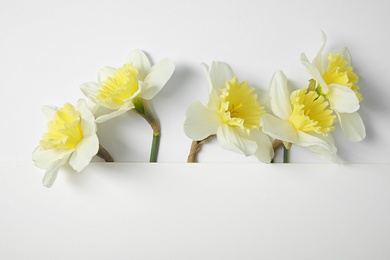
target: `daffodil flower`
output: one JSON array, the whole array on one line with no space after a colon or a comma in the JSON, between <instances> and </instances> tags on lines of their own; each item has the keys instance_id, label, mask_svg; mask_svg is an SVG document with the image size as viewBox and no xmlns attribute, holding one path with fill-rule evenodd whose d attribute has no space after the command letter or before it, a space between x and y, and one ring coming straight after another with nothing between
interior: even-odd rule
<instances>
[{"instance_id":1,"label":"daffodil flower","mask_svg":"<svg viewBox=\"0 0 390 260\"><path fill-rule=\"evenodd\" d=\"M33 160L36 166L46 170L43 180L43 185L49 187L53 184L57 176L60 167L68 162L72 168L78 172L84 169L90 162L92 157L98 153L99 149L99 142L96 133L97 129L94 121L95 119L92 113L87 107L85 100L80 99L77 103L76 107L69 103L67 103L61 108L47 106L43 107L43 112L49 121L48 126L48 130L43 136L38 147L33 151Z\"/></svg>"},{"instance_id":2,"label":"daffodil flower","mask_svg":"<svg viewBox=\"0 0 390 260\"><path fill-rule=\"evenodd\" d=\"M99 123L106 121L134 108L140 100L150 100L162 89L173 73L175 67L173 63L170 59L164 59L152 67L145 53L140 50L134 50L129 55L124 65L119 68L105 67L101 68L98 74L98 82L88 82L81 85L80 87L83 93L95 104L102 107L106 108L111 112L101 115L96 118L96 122Z\"/></svg>"},{"instance_id":3,"label":"daffodil flower","mask_svg":"<svg viewBox=\"0 0 390 260\"><path fill-rule=\"evenodd\" d=\"M364 124L360 116L357 112L360 106L359 104L363 99L362 95L359 91L359 87L356 85L359 79L357 75L353 70L351 63L351 56L349 52L346 48L335 50L327 54L323 55L323 50L326 43L326 36L322 31L322 44L315 58L310 63L304 52L301 56L301 61L315 81L316 85L316 91L323 96L329 101L331 108L335 111L343 131L348 139L355 142L360 141L366 137Z\"/></svg>"},{"instance_id":4,"label":"daffodil flower","mask_svg":"<svg viewBox=\"0 0 390 260\"><path fill-rule=\"evenodd\" d=\"M170 59L164 59L152 67L145 53L139 50L134 50L129 55L125 64L119 68L104 67L99 71L98 82L91 82L85 83L80 87L82 91L92 102L96 106L91 106L96 116L96 122L101 123L124 113L130 110L134 110L146 120L151 126L153 130L153 138L150 158L150 162L156 162L157 158L160 136L160 123L149 107L148 103L164 86L173 74L175 66ZM98 112L101 107L105 108L110 112L101 114Z\"/></svg>"},{"instance_id":5,"label":"daffodil flower","mask_svg":"<svg viewBox=\"0 0 390 260\"><path fill-rule=\"evenodd\" d=\"M263 115L261 119L261 124L263 132L276 139L283 141L285 145L292 144L296 144L302 146L323 157L337 162L336 152L337 150L329 133L335 129L333 125L335 117L332 113L325 98L314 91L311 91L306 88L296 90L290 94L287 84L287 79L283 72L277 71L272 78L270 88L270 103L272 111L274 115L268 114Z\"/></svg>"},{"instance_id":6,"label":"daffodil flower","mask_svg":"<svg viewBox=\"0 0 390 260\"><path fill-rule=\"evenodd\" d=\"M192 139L198 144L209 137L216 135L219 143L225 149L249 156L254 155L261 161L266 163L270 162L274 154L270 138L261 131L260 122L261 117L265 115L264 107L257 100L257 95L253 93L255 88L250 87L247 82L239 82L228 64L221 62L213 62L210 69L205 64L209 85L208 91L209 95L209 99L206 106L198 101L189 106L184 124L184 130L187 136ZM194 159L188 161L196 161Z\"/></svg>"}]
</instances>

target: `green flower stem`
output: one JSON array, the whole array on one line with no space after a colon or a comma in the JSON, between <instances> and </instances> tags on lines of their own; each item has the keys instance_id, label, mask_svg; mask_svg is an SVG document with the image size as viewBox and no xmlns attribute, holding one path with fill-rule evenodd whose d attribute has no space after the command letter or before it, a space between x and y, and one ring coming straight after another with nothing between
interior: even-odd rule
<instances>
[{"instance_id":1,"label":"green flower stem","mask_svg":"<svg viewBox=\"0 0 390 260\"><path fill-rule=\"evenodd\" d=\"M113 162L113 159L109 152L103 147L100 145L99 144L99 149L97 154L96 155L101 158L105 160L105 162Z\"/></svg>"},{"instance_id":2,"label":"green flower stem","mask_svg":"<svg viewBox=\"0 0 390 260\"><path fill-rule=\"evenodd\" d=\"M193 140L191 145L190 152L188 156L187 162L190 163L196 163L197 161L197 156L201 148L201 145L205 143L211 138L215 136L216 135L211 135L206 138L202 140L198 141Z\"/></svg>"},{"instance_id":3,"label":"green flower stem","mask_svg":"<svg viewBox=\"0 0 390 260\"><path fill-rule=\"evenodd\" d=\"M284 150L283 157L283 163L289 163L289 149L288 149L284 146L283 145Z\"/></svg>"},{"instance_id":4,"label":"green flower stem","mask_svg":"<svg viewBox=\"0 0 390 260\"><path fill-rule=\"evenodd\" d=\"M155 133L154 131L153 135L151 151L150 158L150 162L157 162L158 153L159 149L160 137L160 133Z\"/></svg>"},{"instance_id":5,"label":"green flower stem","mask_svg":"<svg viewBox=\"0 0 390 260\"><path fill-rule=\"evenodd\" d=\"M283 163L289 163L289 151L292 145L291 143L284 142L280 140L276 139L275 139L272 144L274 151L275 151L281 147L282 145L284 150L283 155ZM272 159L271 163L275 162Z\"/></svg>"},{"instance_id":6,"label":"green flower stem","mask_svg":"<svg viewBox=\"0 0 390 260\"><path fill-rule=\"evenodd\" d=\"M150 125L153 131L153 137L151 150L150 157L150 162L157 162L161 132L161 128L159 120L157 118L152 112L146 101L140 98L135 98L133 101L135 107L133 110L143 117Z\"/></svg>"}]
</instances>

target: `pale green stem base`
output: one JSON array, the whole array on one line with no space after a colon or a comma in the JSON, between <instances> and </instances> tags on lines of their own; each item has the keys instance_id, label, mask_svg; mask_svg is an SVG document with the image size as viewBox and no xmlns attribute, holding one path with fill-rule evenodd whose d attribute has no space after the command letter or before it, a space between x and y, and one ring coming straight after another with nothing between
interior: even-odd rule
<instances>
[{"instance_id":1,"label":"pale green stem base","mask_svg":"<svg viewBox=\"0 0 390 260\"><path fill-rule=\"evenodd\" d=\"M146 120L150 125L153 131L153 135L151 151L150 156L150 162L157 162L161 132L161 129L160 124L158 119L152 112L146 101L140 98L135 98L134 101L135 108L132 110L134 110Z\"/></svg>"},{"instance_id":2,"label":"pale green stem base","mask_svg":"<svg viewBox=\"0 0 390 260\"><path fill-rule=\"evenodd\" d=\"M153 133L153 137L151 150L150 157L150 162L157 162L158 153L159 149L160 137L160 133Z\"/></svg>"},{"instance_id":3,"label":"pale green stem base","mask_svg":"<svg viewBox=\"0 0 390 260\"><path fill-rule=\"evenodd\" d=\"M288 149L284 146L283 145L284 150L283 157L283 163L289 163L289 149Z\"/></svg>"}]
</instances>

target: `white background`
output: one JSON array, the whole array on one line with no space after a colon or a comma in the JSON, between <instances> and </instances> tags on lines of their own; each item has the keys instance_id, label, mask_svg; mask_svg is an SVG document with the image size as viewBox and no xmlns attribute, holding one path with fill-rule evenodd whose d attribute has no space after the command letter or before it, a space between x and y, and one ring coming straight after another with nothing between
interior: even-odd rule
<instances>
[{"instance_id":1,"label":"white background","mask_svg":"<svg viewBox=\"0 0 390 260\"><path fill-rule=\"evenodd\" d=\"M171 0L159 1L29 1L7 0L0 3L0 44L1 98L0 161L30 161L32 150L37 146L42 135L46 130L46 120L41 112L41 105L61 106L67 102L75 103L79 98L84 98L79 88L82 83L96 80L99 68L103 66L120 67L130 51L137 48L144 49L154 63L165 57L173 59L176 66L176 71L169 82L153 101L153 105L161 121L162 134L159 162L186 162L191 141L183 132L183 124L187 107L195 100L206 101L206 78L200 66L201 61L209 64L214 60L224 61L231 65L240 81L248 80L251 85L258 88L267 89L274 70L281 69L298 88L307 85L309 77L299 60L300 54L305 51L311 60L320 48L320 29L328 35L327 51L338 47L347 46L351 53L355 70L360 77L359 85L365 99L361 104L360 113L366 125L367 137L362 143L347 142L340 130L334 133L341 160L350 163L389 163L390 141L388 135L390 128L390 101L389 49L390 44L387 0L363 1L314 1L310 0L292 1L186 1ZM98 133L102 144L110 151L116 161L139 162L148 162L152 134L150 128L142 118L129 112L125 115L100 125ZM204 147L198 159L202 162L257 162L256 158L225 151L214 141ZM327 162L305 150L294 146L290 157L292 162Z\"/></svg>"},{"instance_id":2,"label":"white background","mask_svg":"<svg viewBox=\"0 0 390 260\"><path fill-rule=\"evenodd\" d=\"M278 259L389 259L389 206L390 102L390 68L388 1L303 0L299 1L210 1L148 0L118 1L31 1L5 0L0 3L0 97L0 259L150 259ZM366 125L367 137L362 143L347 142L340 131L334 132L340 158L346 163L372 163L376 165L333 165L299 147L292 147L291 162L326 163L311 165L253 164L257 159L223 150L215 140L204 146L199 157L200 162L240 162L240 164L185 164L191 141L182 130L186 109L195 100L206 101L206 78L200 66L200 62L224 61L231 65L240 81L248 80L253 87L266 89L275 70L282 69L297 88L306 85L309 77L299 60L300 54L305 51L311 60L320 48L320 29L328 35L327 50L347 45L351 53L355 70L360 77L359 85L364 98L359 111ZM165 57L173 59L177 68L169 82L152 102L163 125L159 159L163 164L107 164L93 163L80 174L75 174L65 166L54 185L50 190L40 186L43 171L31 165L31 154L45 131L47 122L41 112L41 105L61 106L66 102L74 103L83 96L79 88L81 83L96 80L99 68L103 66L120 67L130 51L137 48L143 49L154 63ZM130 113L99 125L98 136L117 162L148 162L151 134L148 124L136 115Z\"/></svg>"}]
</instances>

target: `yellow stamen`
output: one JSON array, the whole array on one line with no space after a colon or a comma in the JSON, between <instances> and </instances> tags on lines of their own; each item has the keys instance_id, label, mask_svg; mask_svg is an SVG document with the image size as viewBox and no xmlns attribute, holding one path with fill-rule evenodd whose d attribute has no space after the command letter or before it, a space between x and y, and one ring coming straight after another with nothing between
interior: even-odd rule
<instances>
[{"instance_id":1,"label":"yellow stamen","mask_svg":"<svg viewBox=\"0 0 390 260\"><path fill-rule=\"evenodd\" d=\"M42 150L57 149L74 149L77 145L83 138L83 134L81 126L81 120L79 112L75 110L74 106L68 103L67 103L58 111L56 113L53 118L48 124L48 132L44 134L42 139L40 142L40 146Z\"/></svg>"},{"instance_id":2,"label":"yellow stamen","mask_svg":"<svg viewBox=\"0 0 390 260\"><path fill-rule=\"evenodd\" d=\"M125 100L129 98L137 92L139 88L138 81L138 70L129 64L125 64L124 66L116 70L116 71L112 76L107 78L103 83L97 95L97 100L108 106L108 107L112 109L116 109L120 107L124 104Z\"/></svg>"},{"instance_id":3,"label":"yellow stamen","mask_svg":"<svg viewBox=\"0 0 390 260\"><path fill-rule=\"evenodd\" d=\"M307 88L303 88L295 91L291 94L291 102L293 106L293 111L290 116L289 120L294 126L297 130L302 131L308 133L316 133L321 134L325 136L330 132L334 130L333 124L335 117L332 110L328 109L329 104L322 95L318 95L317 91L307 91Z\"/></svg>"},{"instance_id":4,"label":"yellow stamen","mask_svg":"<svg viewBox=\"0 0 390 260\"><path fill-rule=\"evenodd\" d=\"M330 53L328 56L328 67L323 76L324 81L328 84L339 84L345 86L347 86L353 90L360 101L362 101L364 96L359 92L359 88L356 84L359 79L356 73L354 73L353 68L348 62L344 59L342 54L334 54Z\"/></svg>"},{"instance_id":5,"label":"yellow stamen","mask_svg":"<svg viewBox=\"0 0 390 260\"><path fill-rule=\"evenodd\" d=\"M248 131L252 129L260 129L260 120L261 116L265 113L264 107L260 105L257 101L257 95L252 93L254 90L254 88L249 87L247 81L239 83L237 78L233 77L230 81L226 82L226 87L221 90L221 96L220 94L221 102L219 112L222 118L223 122L229 125L233 126L237 126Z\"/></svg>"}]
</instances>

